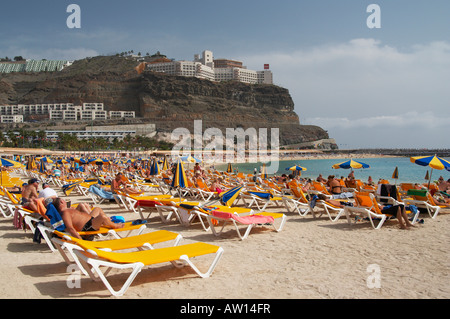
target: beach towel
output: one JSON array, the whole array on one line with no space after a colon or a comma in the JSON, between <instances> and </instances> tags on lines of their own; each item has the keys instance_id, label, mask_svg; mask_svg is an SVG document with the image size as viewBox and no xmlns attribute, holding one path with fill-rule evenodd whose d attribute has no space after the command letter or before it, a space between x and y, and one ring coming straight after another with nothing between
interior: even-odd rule
<instances>
[{"instance_id":1,"label":"beach towel","mask_svg":"<svg viewBox=\"0 0 450 319\"><path fill-rule=\"evenodd\" d=\"M164 205L160 202L155 200L137 200L134 207L137 208L140 206L141 207L156 207L157 205L161 206Z\"/></svg>"},{"instance_id":2,"label":"beach towel","mask_svg":"<svg viewBox=\"0 0 450 319\"><path fill-rule=\"evenodd\" d=\"M236 214L229 213L229 212L214 211L213 210L212 215L219 218L228 219L233 219L237 221L242 224L261 224L272 223L274 222L274 218L272 216L254 215L240 216Z\"/></svg>"},{"instance_id":3,"label":"beach towel","mask_svg":"<svg viewBox=\"0 0 450 319\"><path fill-rule=\"evenodd\" d=\"M14 227L17 229L22 229L23 227L23 222L22 217L17 208L16 208L14 212L13 223Z\"/></svg>"},{"instance_id":4,"label":"beach towel","mask_svg":"<svg viewBox=\"0 0 450 319\"><path fill-rule=\"evenodd\" d=\"M62 190L66 196L70 195L70 194L75 187L81 183L81 181L77 181L79 182L76 182L68 184L62 186Z\"/></svg>"},{"instance_id":5,"label":"beach towel","mask_svg":"<svg viewBox=\"0 0 450 319\"><path fill-rule=\"evenodd\" d=\"M416 196L425 197L427 193L427 190L420 190L414 189L410 189L407 191L407 195L414 196Z\"/></svg>"},{"instance_id":6,"label":"beach towel","mask_svg":"<svg viewBox=\"0 0 450 319\"><path fill-rule=\"evenodd\" d=\"M396 200L397 200L397 189L395 185L387 184L380 184L380 196L386 197L390 197ZM379 200L381 201L380 202L384 203L388 202L388 199L383 198Z\"/></svg>"},{"instance_id":7,"label":"beach towel","mask_svg":"<svg viewBox=\"0 0 450 319\"><path fill-rule=\"evenodd\" d=\"M59 213L55 207L54 207L53 203L49 203L47 207L46 215L50 220L50 222L53 228L59 231L64 231L65 227L64 223Z\"/></svg>"},{"instance_id":8,"label":"beach towel","mask_svg":"<svg viewBox=\"0 0 450 319\"><path fill-rule=\"evenodd\" d=\"M112 192L106 191L102 189L95 185L91 185L89 188L89 192L90 192L99 196L103 198L111 200L114 199Z\"/></svg>"},{"instance_id":9,"label":"beach towel","mask_svg":"<svg viewBox=\"0 0 450 319\"><path fill-rule=\"evenodd\" d=\"M43 198L38 198L37 200L36 198L37 213L38 213L42 216L48 220L49 220L48 216L46 216L46 213L47 209L44 204L45 199Z\"/></svg>"},{"instance_id":10,"label":"beach towel","mask_svg":"<svg viewBox=\"0 0 450 319\"><path fill-rule=\"evenodd\" d=\"M250 193L264 199L269 199L273 197L273 195L269 192L261 192L249 191L249 193Z\"/></svg>"}]
</instances>

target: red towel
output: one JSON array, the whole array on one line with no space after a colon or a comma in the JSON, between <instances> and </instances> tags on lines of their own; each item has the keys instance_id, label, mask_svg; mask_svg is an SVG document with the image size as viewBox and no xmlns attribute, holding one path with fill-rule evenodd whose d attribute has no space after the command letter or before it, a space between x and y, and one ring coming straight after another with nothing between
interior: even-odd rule
<instances>
[{"instance_id":1,"label":"red towel","mask_svg":"<svg viewBox=\"0 0 450 319\"><path fill-rule=\"evenodd\" d=\"M154 207L158 205L162 205L161 203L155 200L138 200L135 205L135 208L139 207L137 206L146 207Z\"/></svg>"},{"instance_id":2,"label":"red towel","mask_svg":"<svg viewBox=\"0 0 450 319\"><path fill-rule=\"evenodd\" d=\"M23 227L22 222L22 218L17 208L16 207L14 214L13 223L15 228L17 229L21 229Z\"/></svg>"}]
</instances>

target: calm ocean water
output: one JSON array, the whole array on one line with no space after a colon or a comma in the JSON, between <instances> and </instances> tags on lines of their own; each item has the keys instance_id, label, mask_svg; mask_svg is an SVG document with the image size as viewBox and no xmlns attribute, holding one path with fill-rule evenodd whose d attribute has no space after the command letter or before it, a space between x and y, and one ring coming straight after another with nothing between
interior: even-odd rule
<instances>
[{"instance_id":1,"label":"calm ocean water","mask_svg":"<svg viewBox=\"0 0 450 319\"><path fill-rule=\"evenodd\" d=\"M399 175L397 183L404 182L411 182L424 183L428 181L425 178L427 171L431 176L432 181L436 180L442 175L446 180L450 178L450 172L446 170L439 170L433 169L432 173L430 167L425 167L412 163L409 157L395 157L391 158L353 158L353 160L359 161L370 165L370 168L364 169L354 169L355 178L360 179L365 182L370 175L375 183L381 178L389 180L393 185L396 181L391 178L396 166L398 167ZM295 165L299 165L308 169L302 172L302 177L314 179L321 173L325 179L329 175L334 175L338 177L342 176L347 177L350 171L349 169L332 169L332 165L346 161L346 159L319 159L315 160L309 160L279 161L279 167L276 175L280 175L284 173L288 174L291 172L285 169ZM239 172L248 173L253 173L255 166L258 170L263 163L245 163L241 164L233 164L233 169L236 168ZM226 170L227 165L216 165L216 169L220 171ZM271 162L265 164L269 166ZM450 160L450 158L445 158L446 160Z\"/></svg>"}]
</instances>

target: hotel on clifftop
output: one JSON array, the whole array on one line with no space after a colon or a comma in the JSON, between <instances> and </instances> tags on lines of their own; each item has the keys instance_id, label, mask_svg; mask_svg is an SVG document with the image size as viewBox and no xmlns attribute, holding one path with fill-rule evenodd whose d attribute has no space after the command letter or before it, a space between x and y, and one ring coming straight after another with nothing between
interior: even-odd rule
<instances>
[{"instance_id":1,"label":"hotel on clifftop","mask_svg":"<svg viewBox=\"0 0 450 319\"><path fill-rule=\"evenodd\" d=\"M163 57L147 63L146 70L171 75L200 78L218 82L223 81L228 81L232 80L252 84L273 84L273 76L268 64L264 65L264 71L256 71L247 69L241 61L222 59L214 59L212 51L204 50L201 57L197 53L192 61L174 61Z\"/></svg>"}]
</instances>

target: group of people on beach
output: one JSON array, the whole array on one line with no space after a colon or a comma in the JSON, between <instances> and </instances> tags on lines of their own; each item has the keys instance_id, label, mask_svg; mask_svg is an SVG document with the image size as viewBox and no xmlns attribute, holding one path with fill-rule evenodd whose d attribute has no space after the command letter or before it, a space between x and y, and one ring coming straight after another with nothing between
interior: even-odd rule
<instances>
[{"instance_id":1,"label":"group of people on beach","mask_svg":"<svg viewBox=\"0 0 450 319\"><path fill-rule=\"evenodd\" d=\"M100 207L93 208L88 203L79 203L76 208L68 207L66 202L57 196L56 192L47 184L42 184L42 190L38 192L39 183L38 179L31 179L21 188L22 200L21 204L33 211L38 211L38 201L39 197L45 197L44 205L52 203L60 212L68 231L74 236L78 237L77 231L98 229L101 225L116 228L121 225L112 223ZM331 196L318 195L309 197L314 206L315 200L323 200L337 207L352 206L350 199L355 195L351 192L347 191L343 185L344 177L339 178L330 174L326 179L320 173L316 181L322 183L327 189ZM110 179L110 185L103 186L113 194L120 191L132 194L142 194L141 190L133 188L127 181L126 175L131 176L138 174L150 180L151 176L148 168L144 168L136 164L129 164L116 174L114 178ZM208 181L209 190L219 194L225 190L223 176L210 178L200 164L196 163L193 169L192 180L195 187L199 187L198 180ZM413 226L407 217L405 204L391 206L379 205L382 212L396 216L401 229L407 229ZM290 181L296 180L305 194L312 186L311 179L303 178L298 174L293 173L288 175L275 176L270 179L276 182L288 186ZM445 203L450 206L450 179L445 181L441 175L438 181L439 192L446 197ZM48 174L56 175L72 174L62 167L60 171L58 166ZM255 183L261 186L264 182L255 170ZM350 183L356 180L352 170L345 181ZM236 182L243 185L246 181L235 174L233 177ZM173 176L177 166L173 165L165 173ZM365 185L376 186L370 175ZM89 169L85 174L89 173L96 177L95 171ZM424 187L417 184L417 188Z\"/></svg>"},{"instance_id":2,"label":"group of people on beach","mask_svg":"<svg viewBox=\"0 0 450 319\"><path fill-rule=\"evenodd\" d=\"M75 207L71 207L64 199L58 196L57 192L46 183L43 183L42 188L38 193L39 183L40 183L36 178L32 178L23 187L21 205L25 208L38 213L40 203L47 208L52 203L61 216L67 231L74 237L82 239L78 232L83 231L90 231L97 230L101 227L106 227L114 229L123 227L123 224L119 223L113 223L100 207L93 207L89 204L85 202L79 203Z\"/></svg>"},{"instance_id":3,"label":"group of people on beach","mask_svg":"<svg viewBox=\"0 0 450 319\"><path fill-rule=\"evenodd\" d=\"M344 208L346 206L353 206L353 203L346 201L354 197L353 193L348 191L344 191L344 187L341 182L345 180L342 176L340 181L335 175L330 175L325 179L320 173L315 181L323 184L331 195L331 197L320 193L315 195L310 198L310 204L313 209L317 200L321 200L330 204L336 207ZM405 205L401 204L395 205L386 205L378 204L380 209L383 213L395 216L399 223L399 227L402 229L408 229L415 226L412 224L408 218ZM301 182L301 190L306 193L310 189L312 181L309 179L306 180L292 174L286 175L284 174L277 180L287 184L292 180L296 179ZM346 182L354 182L355 180L354 172L352 170L345 181ZM370 175L366 184L366 185L375 186ZM379 183L381 183L380 179Z\"/></svg>"}]
</instances>

